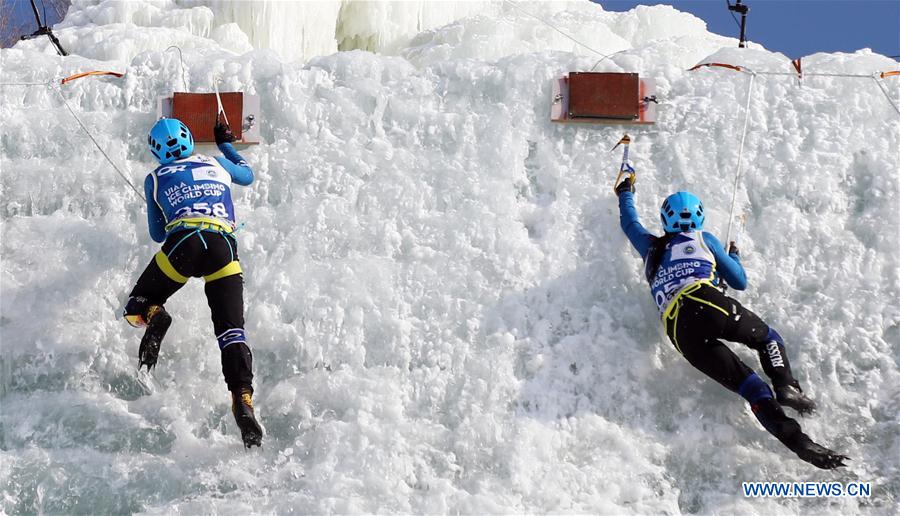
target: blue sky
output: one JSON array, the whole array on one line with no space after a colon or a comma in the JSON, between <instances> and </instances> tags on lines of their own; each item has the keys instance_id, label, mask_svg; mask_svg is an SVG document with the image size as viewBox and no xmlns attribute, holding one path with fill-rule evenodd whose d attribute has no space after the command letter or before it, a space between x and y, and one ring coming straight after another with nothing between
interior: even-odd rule
<instances>
[{"instance_id":1,"label":"blue sky","mask_svg":"<svg viewBox=\"0 0 900 516\"><path fill-rule=\"evenodd\" d=\"M761 44L769 50L780 52L791 58L800 57L818 52L853 52L862 48L869 48L878 53L890 56L900 55L900 0L745 0L743 4L750 8L747 19L747 40ZM638 5L668 4L679 10L689 12L704 20L711 32L737 38L739 34L739 27L728 10L725 0L632 1L622 0L598 0L607 11L627 11ZM739 22L741 16L734 14Z\"/></svg>"},{"instance_id":2,"label":"blue sky","mask_svg":"<svg viewBox=\"0 0 900 516\"><path fill-rule=\"evenodd\" d=\"M761 44L770 50L781 52L790 57L795 58L818 52L853 52L862 48L870 48L874 51L889 56L900 56L900 0L745 0L750 9L747 26L747 39ZM638 5L669 4L680 10L692 13L705 21L712 32L737 38L740 30L727 9L725 0L680 0L660 1L598 0L606 10L625 11ZM24 22L29 33L35 29L29 0L1 0L4 12L13 7L14 18ZM57 22L49 5L62 0L44 0L48 5L48 20L51 24ZM39 10L42 2L37 0ZM526 3L532 0L517 0Z\"/></svg>"},{"instance_id":3,"label":"blue sky","mask_svg":"<svg viewBox=\"0 0 900 516\"><path fill-rule=\"evenodd\" d=\"M0 34L0 43L4 48L13 45L20 36L30 34L38 29L31 4L29 0L0 0L0 8L5 19ZM69 0L34 0L44 23L51 26L60 21L60 11L64 14Z\"/></svg>"}]
</instances>

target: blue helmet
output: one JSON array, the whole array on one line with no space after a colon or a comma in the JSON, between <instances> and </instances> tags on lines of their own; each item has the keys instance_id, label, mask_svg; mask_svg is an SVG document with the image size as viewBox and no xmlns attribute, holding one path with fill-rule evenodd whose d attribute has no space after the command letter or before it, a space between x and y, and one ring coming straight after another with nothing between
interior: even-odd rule
<instances>
[{"instance_id":1,"label":"blue helmet","mask_svg":"<svg viewBox=\"0 0 900 516\"><path fill-rule=\"evenodd\" d=\"M703 207L700 199L690 192L681 191L673 194L666 198L660 209L661 219L664 230L671 233L680 232L684 232L702 229L705 218Z\"/></svg>"},{"instance_id":2,"label":"blue helmet","mask_svg":"<svg viewBox=\"0 0 900 516\"><path fill-rule=\"evenodd\" d=\"M168 164L180 158L186 158L193 152L194 142L191 132L185 124L178 119L168 118L161 118L152 128L148 136L148 143L150 151L161 164Z\"/></svg>"}]
</instances>

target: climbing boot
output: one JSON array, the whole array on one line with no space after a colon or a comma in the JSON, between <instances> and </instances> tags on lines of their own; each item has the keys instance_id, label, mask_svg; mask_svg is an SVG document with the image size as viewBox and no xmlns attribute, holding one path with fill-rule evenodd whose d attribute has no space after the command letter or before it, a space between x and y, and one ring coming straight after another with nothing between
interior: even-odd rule
<instances>
[{"instance_id":1,"label":"climbing boot","mask_svg":"<svg viewBox=\"0 0 900 516\"><path fill-rule=\"evenodd\" d=\"M248 449L254 446L261 446L263 431L256 419L252 401L252 389L246 388L242 388L232 392L232 411L236 422L241 432L244 445Z\"/></svg>"},{"instance_id":2,"label":"climbing boot","mask_svg":"<svg viewBox=\"0 0 900 516\"><path fill-rule=\"evenodd\" d=\"M160 304L148 307L146 317L147 327L141 341L139 349L139 369L146 365L149 372L156 365L161 343L172 321L171 317Z\"/></svg>"},{"instance_id":3,"label":"climbing boot","mask_svg":"<svg viewBox=\"0 0 900 516\"><path fill-rule=\"evenodd\" d=\"M795 385L785 385L787 386L776 387L775 390L776 399L780 405L792 408L801 414L810 414L816 411L817 406L815 402L803 393L799 386Z\"/></svg>"},{"instance_id":4,"label":"climbing boot","mask_svg":"<svg viewBox=\"0 0 900 516\"><path fill-rule=\"evenodd\" d=\"M790 447L797 455L801 459L821 469L835 469L839 467L845 467L844 460L851 460L847 456L839 454L814 442L805 434L801 434L796 444Z\"/></svg>"}]
</instances>

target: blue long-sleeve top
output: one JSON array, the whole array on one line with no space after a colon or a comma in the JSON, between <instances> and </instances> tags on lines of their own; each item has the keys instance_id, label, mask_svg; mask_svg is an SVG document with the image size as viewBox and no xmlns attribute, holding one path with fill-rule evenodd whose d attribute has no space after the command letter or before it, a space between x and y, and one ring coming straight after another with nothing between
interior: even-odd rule
<instances>
[{"instance_id":1,"label":"blue long-sleeve top","mask_svg":"<svg viewBox=\"0 0 900 516\"><path fill-rule=\"evenodd\" d=\"M646 258L652 244L658 237L646 230L640 222L634 203L634 193L626 191L619 195L620 226L634 248L640 255L642 259ZM719 278L736 290L744 290L747 286L746 274L737 253L727 253L719 240L709 232L701 231L703 240L716 259L716 273Z\"/></svg>"},{"instance_id":2,"label":"blue long-sleeve top","mask_svg":"<svg viewBox=\"0 0 900 516\"><path fill-rule=\"evenodd\" d=\"M229 174L235 184L246 186L251 184L254 179L254 174L244 158L238 153L230 143L223 143L217 146L225 157L213 157ZM163 242L167 236L165 228L167 221L154 196L154 180L149 173L144 182L145 197L147 205L147 211L149 232L152 239L157 242Z\"/></svg>"}]
</instances>

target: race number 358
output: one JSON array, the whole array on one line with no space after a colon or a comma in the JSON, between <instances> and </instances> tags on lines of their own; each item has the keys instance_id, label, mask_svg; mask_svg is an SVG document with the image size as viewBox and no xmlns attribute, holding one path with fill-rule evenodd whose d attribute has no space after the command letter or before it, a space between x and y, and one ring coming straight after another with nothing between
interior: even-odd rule
<instances>
[{"instance_id":1,"label":"race number 358","mask_svg":"<svg viewBox=\"0 0 900 516\"><path fill-rule=\"evenodd\" d=\"M209 203L199 202L201 203L195 203L189 206L180 207L176 212L176 218L190 214L212 215L216 217L225 218L229 216L227 209L223 203L214 203L210 205Z\"/></svg>"}]
</instances>

